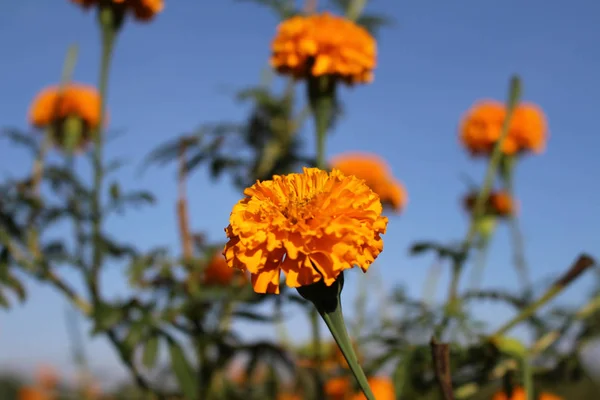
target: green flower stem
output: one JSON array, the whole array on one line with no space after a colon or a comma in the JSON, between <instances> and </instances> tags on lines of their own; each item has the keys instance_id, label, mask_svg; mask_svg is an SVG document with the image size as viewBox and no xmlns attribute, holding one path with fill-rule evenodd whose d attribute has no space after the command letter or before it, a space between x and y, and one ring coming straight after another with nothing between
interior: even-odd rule
<instances>
[{"instance_id":1,"label":"green flower stem","mask_svg":"<svg viewBox=\"0 0 600 400\"><path fill-rule=\"evenodd\" d=\"M326 145L327 131L330 124L333 113L333 105L335 93L335 78L327 76L309 78L307 82L308 97L314 117L316 137L316 167L324 170L327 168L326 155Z\"/></svg>"},{"instance_id":2,"label":"green flower stem","mask_svg":"<svg viewBox=\"0 0 600 400\"><path fill-rule=\"evenodd\" d=\"M92 263L89 279L89 284L92 296L95 301L99 298L98 280L98 276L103 260L103 252L100 245L102 220L101 200L103 177L104 179L104 169L102 161L103 157L103 150L104 128L110 67L114 45L118 31L117 16L115 11L110 7L104 7L99 10L99 15L102 37L102 48L99 83L98 87L100 98L100 124L93 134L94 144L93 164L94 172L94 182L91 205L93 218L92 235L94 246L93 250Z\"/></svg>"},{"instance_id":3,"label":"green flower stem","mask_svg":"<svg viewBox=\"0 0 600 400\"><path fill-rule=\"evenodd\" d=\"M359 364L346 328L343 316L340 295L343 287L344 277L343 272L332 285L328 286L322 281L306 286L302 286L297 289L300 295L313 303L320 316L325 322L348 364L360 387L368 400L376 400L369 386L366 375Z\"/></svg>"},{"instance_id":4,"label":"green flower stem","mask_svg":"<svg viewBox=\"0 0 600 400\"><path fill-rule=\"evenodd\" d=\"M472 246L477 234L477 223L483 214L486 201L492 189L502 157L502 145L508 134L509 126L511 120L515 109L521 96L521 82L519 76L514 76L511 78L507 105L507 113L501 130L501 134L493 149L488 165L483 184L475 202L472 219L467 234L460 251L461 257L454 264L452 270L452 274L447 303L450 305L456 302L458 294L458 287L460 278L468 253ZM448 307L449 310L454 307Z\"/></svg>"},{"instance_id":5,"label":"green flower stem","mask_svg":"<svg viewBox=\"0 0 600 400\"><path fill-rule=\"evenodd\" d=\"M529 355L525 354L521 361L521 369L524 386L524 389L526 393L526 400L535 400L535 393L533 381L533 373L530 362Z\"/></svg>"}]
</instances>

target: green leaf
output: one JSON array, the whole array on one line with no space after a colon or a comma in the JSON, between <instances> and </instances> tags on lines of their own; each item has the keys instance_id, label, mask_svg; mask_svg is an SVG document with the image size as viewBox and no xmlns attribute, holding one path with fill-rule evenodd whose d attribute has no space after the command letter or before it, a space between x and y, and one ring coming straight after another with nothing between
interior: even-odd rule
<instances>
[{"instance_id":1,"label":"green leaf","mask_svg":"<svg viewBox=\"0 0 600 400\"><path fill-rule=\"evenodd\" d=\"M109 329L115 325L121 320L123 316L121 308L114 308L108 305L104 304L99 304L95 309L94 318L95 322L94 333L97 333Z\"/></svg>"},{"instance_id":2,"label":"green leaf","mask_svg":"<svg viewBox=\"0 0 600 400\"><path fill-rule=\"evenodd\" d=\"M149 338L145 343L142 361L145 367L150 368L154 367L155 364L158 357L158 353L160 341L158 336L154 335Z\"/></svg>"},{"instance_id":3,"label":"green leaf","mask_svg":"<svg viewBox=\"0 0 600 400\"><path fill-rule=\"evenodd\" d=\"M522 359L526 355L527 351L526 347L517 339L503 336L491 338L491 341L501 352L507 355L518 359Z\"/></svg>"},{"instance_id":4,"label":"green leaf","mask_svg":"<svg viewBox=\"0 0 600 400\"><path fill-rule=\"evenodd\" d=\"M170 340L168 344L171 361L171 366L186 400L197 400L197 395L196 384L192 368L185 356L180 346L175 341Z\"/></svg>"},{"instance_id":5,"label":"green leaf","mask_svg":"<svg viewBox=\"0 0 600 400\"><path fill-rule=\"evenodd\" d=\"M136 346L140 343L142 336L144 332L144 324L137 323L132 325L127 335L124 340L125 346L131 351L135 350Z\"/></svg>"}]
</instances>

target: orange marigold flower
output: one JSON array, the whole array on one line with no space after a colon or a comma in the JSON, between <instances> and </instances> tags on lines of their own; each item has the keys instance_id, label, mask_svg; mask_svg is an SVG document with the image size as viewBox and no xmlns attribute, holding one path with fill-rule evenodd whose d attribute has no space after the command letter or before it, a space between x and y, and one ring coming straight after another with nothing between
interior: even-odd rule
<instances>
[{"instance_id":1,"label":"orange marigold flower","mask_svg":"<svg viewBox=\"0 0 600 400\"><path fill-rule=\"evenodd\" d=\"M46 393L40 389L33 387L24 386L20 388L18 392L17 399L20 400L51 400L51 397Z\"/></svg>"},{"instance_id":2,"label":"orange marigold flower","mask_svg":"<svg viewBox=\"0 0 600 400\"><path fill-rule=\"evenodd\" d=\"M376 65L377 44L375 40L367 30L344 18L326 13L317 15L303 16L295 16L280 23L275 37L272 43L272 49L271 64L278 72L291 75L298 78L314 77L326 75L334 76L350 84L369 82L373 80L373 70Z\"/></svg>"},{"instance_id":3,"label":"orange marigold flower","mask_svg":"<svg viewBox=\"0 0 600 400\"><path fill-rule=\"evenodd\" d=\"M278 293L281 269L286 274L288 287L299 287L322 281L328 286L333 284L343 270L359 265L364 272L383 249L383 242L380 235L386 232L387 218L382 216L382 206L378 196L361 180L353 176L346 176L335 168L331 173L315 168L304 168L302 173L274 176L272 180L258 182L244 191L245 197L234 206L230 218L230 224L226 229L228 240L223 252L230 267L246 270L251 273L253 289L259 293Z\"/></svg>"},{"instance_id":4,"label":"orange marigold flower","mask_svg":"<svg viewBox=\"0 0 600 400\"><path fill-rule=\"evenodd\" d=\"M149 21L157 14L161 12L164 8L164 0L109 0L116 6L124 7L134 13L136 19L140 21ZM87 8L99 4L101 0L70 0L73 2Z\"/></svg>"},{"instance_id":5,"label":"orange marigold flower","mask_svg":"<svg viewBox=\"0 0 600 400\"><path fill-rule=\"evenodd\" d=\"M330 163L332 167L340 170L347 175L352 175L365 180L367 185L376 193L380 196L382 203L389 206L396 212L402 212L408 201L408 197L404 186L392 176L391 170L386 161L374 154L358 152L348 153L333 158Z\"/></svg>"},{"instance_id":6,"label":"orange marigold flower","mask_svg":"<svg viewBox=\"0 0 600 400\"><path fill-rule=\"evenodd\" d=\"M326 395L328 400L345 400L352 391L352 385L350 379L347 377L335 377L327 381L324 386L324 391Z\"/></svg>"},{"instance_id":7,"label":"orange marigold flower","mask_svg":"<svg viewBox=\"0 0 600 400\"><path fill-rule=\"evenodd\" d=\"M494 215L502 217L505 217L513 215L518 211L518 203L510 195L510 194L504 191L498 191L490 194L485 205L484 214L489 215ZM474 192L466 196L464 200L464 204L467 211L471 212L473 211L478 193Z\"/></svg>"},{"instance_id":8,"label":"orange marigold flower","mask_svg":"<svg viewBox=\"0 0 600 400\"><path fill-rule=\"evenodd\" d=\"M238 271L229 267L225 259L221 253L215 253L204 271L203 283L206 285L225 286L232 284L237 275L245 279L245 276Z\"/></svg>"},{"instance_id":9,"label":"orange marigold flower","mask_svg":"<svg viewBox=\"0 0 600 400\"><path fill-rule=\"evenodd\" d=\"M513 389L512 397L511 395L510 399L503 390L496 392L492 398L492 400L526 400L527 398L525 390L521 387L517 387ZM558 396L548 393L541 393L538 398L538 400L562 400L562 398Z\"/></svg>"},{"instance_id":10,"label":"orange marigold flower","mask_svg":"<svg viewBox=\"0 0 600 400\"><path fill-rule=\"evenodd\" d=\"M368 379L369 386L370 386L375 398L378 400L395 400L396 396L393 382L389 378L381 377L373 377ZM362 392L360 392L353 396L352 400L366 400L366 398Z\"/></svg>"},{"instance_id":11,"label":"orange marigold flower","mask_svg":"<svg viewBox=\"0 0 600 400\"><path fill-rule=\"evenodd\" d=\"M70 117L78 118L82 122L83 128L81 141L80 145L85 145L91 138L92 131L98 127L100 123L100 105L101 101L98 91L93 87L88 85L76 83L72 83L67 85L60 90L58 86L51 86L44 89L35 97L30 107L29 114L29 121L34 127L41 128L53 127L53 134L56 144L61 145L64 141L64 132L66 120Z\"/></svg>"},{"instance_id":12,"label":"orange marigold flower","mask_svg":"<svg viewBox=\"0 0 600 400\"><path fill-rule=\"evenodd\" d=\"M460 139L469 152L474 155L489 155L501 135L502 126L507 114L506 106L501 102L490 100L485 100L477 103L468 111L461 122L460 131ZM517 106L512 116L507 135L502 146L502 151L508 155L520 154L528 151L538 153L544 150L547 139L547 122L543 112L537 105L524 103Z\"/></svg>"}]
</instances>

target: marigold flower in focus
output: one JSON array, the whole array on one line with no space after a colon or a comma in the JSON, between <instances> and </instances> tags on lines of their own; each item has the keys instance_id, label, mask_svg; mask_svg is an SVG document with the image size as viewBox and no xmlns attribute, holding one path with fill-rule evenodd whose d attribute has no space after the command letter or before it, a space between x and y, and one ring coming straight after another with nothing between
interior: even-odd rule
<instances>
[{"instance_id":1,"label":"marigold flower in focus","mask_svg":"<svg viewBox=\"0 0 600 400\"><path fill-rule=\"evenodd\" d=\"M52 400L51 396L46 393L42 390L34 387L25 386L20 388L18 392L17 399L20 400Z\"/></svg>"},{"instance_id":2,"label":"marigold flower in focus","mask_svg":"<svg viewBox=\"0 0 600 400\"><path fill-rule=\"evenodd\" d=\"M239 276L242 279L247 278L237 270L229 268L225 259L221 253L215 253L208 264L204 271L203 283L204 285L227 286L233 283L234 279Z\"/></svg>"},{"instance_id":3,"label":"marigold flower in focus","mask_svg":"<svg viewBox=\"0 0 600 400\"><path fill-rule=\"evenodd\" d=\"M127 10L132 12L137 20L142 21L150 21L153 17L164 9L164 0L111 0L115 6L123 7ZM102 1L100 0L70 0L73 2L87 8L97 5Z\"/></svg>"},{"instance_id":4,"label":"marigold flower in focus","mask_svg":"<svg viewBox=\"0 0 600 400\"><path fill-rule=\"evenodd\" d=\"M326 13L317 15L301 16L295 16L280 23L275 37L272 43L271 66L281 73L291 75L297 78L317 77L327 75L336 77L349 84L364 83L373 81L373 70L376 65L377 44L375 40L367 30L351 21L344 18Z\"/></svg>"},{"instance_id":5,"label":"marigold flower in focus","mask_svg":"<svg viewBox=\"0 0 600 400\"><path fill-rule=\"evenodd\" d=\"M477 103L468 111L461 122L460 131L460 140L469 152L474 155L490 155L495 144L500 138L503 124L507 114L506 106L501 102L490 100L485 100ZM514 155L529 152L541 153L544 149L547 139L547 125L546 118L543 112L536 104L522 103L517 106L512 116L507 135L502 145L502 152L508 155Z\"/></svg>"},{"instance_id":6,"label":"marigold flower in focus","mask_svg":"<svg viewBox=\"0 0 600 400\"><path fill-rule=\"evenodd\" d=\"M484 215L495 215L501 217L507 217L516 214L518 209L518 203L510 195L510 194L504 191L498 191L490 194L486 202L484 210ZM465 197L464 202L465 209L470 212L473 212L478 194L477 192L473 192Z\"/></svg>"},{"instance_id":7,"label":"marigold flower in focus","mask_svg":"<svg viewBox=\"0 0 600 400\"><path fill-rule=\"evenodd\" d=\"M333 158L330 163L332 167L340 170L347 175L354 175L360 179L364 179L366 183L373 191L379 195L383 204L388 206L398 213L402 211L407 204L408 198L406 191L403 185L393 177L389 166L385 160L374 154L357 152L343 154Z\"/></svg>"},{"instance_id":8,"label":"marigold flower in focus","mask_svg":"<svg viewBox=\"0 0 600 400\"><path fill-rule=\"evenodd\" d=\"M322 281L328 286L332 285L343 270L358 266L365 272L383 249L383 242L380 235L386 232L387 218L382 216L382 206L378 196L361 180L353 176L346 176L335 168L331 173L315 168L304 168L302 173L274 176L272 180L258 182L244 191L246 197L234 205L226 232L229 240L223 251L229 267L250 271L254 290L259 293L279 293L280 271L286 275L287 286L298 287Z\"/></svg>"},{"instance_id":9,"label":"marigold flower in focus","mask_svg":"<svg viewBox=\"0 0 600 400\"><path fill-rule=\"evenodd\" d=\"M492 398L492 400L526 400L527 398L525 390L521 386L513 389L512 397L511 395L510 399L503 390L496 392ZM538 398L538 400L564 400L560 397L549 393L541 393Z\"/></svg>"},{"instance_id":10,"label":"marigold flower in focus","mask_svg":"<svg viewBox=\"0 0 600 400\"><path fill-rule=\"evenodd\" d=\"M29 111L29 123L35 127L42 129L52 127L52 136L56 145L61 146L65 144L69 119L72 118L80 123L79 131L80 135L78 147L84 147L91 139L92 132L100 125L100 106L101 100L99 94L95 88L91 86L72 82L61 89L57 86L51 86L44 89L34 98Z\"/></svg>"},{"instance_id":11,"label":"marigold flower in focus","mask_svg":"<svg viewBox=\"0 0 600 400\"><path fill-rule=\"evenodd\" d=\"M324 391L326 395L328 400L343 400L347 399L352 391L352 385L349 377L336 377L330 379L325 383L324 387Z\"/></svg>"},{"instance_id":12,"label":"marigold flower in focus","mask_svg":"<svg viewBox=\"0 0 600 400\"><path fill-rule=\"evenodd\" d=\"M389 378L381 377L373 377L368 379L368 383L371 389L376 400L395 400L396 396L393 382ZM361 391L352 397L352 400L366 400L365 396Z\"/></svg>"}]
</instances>

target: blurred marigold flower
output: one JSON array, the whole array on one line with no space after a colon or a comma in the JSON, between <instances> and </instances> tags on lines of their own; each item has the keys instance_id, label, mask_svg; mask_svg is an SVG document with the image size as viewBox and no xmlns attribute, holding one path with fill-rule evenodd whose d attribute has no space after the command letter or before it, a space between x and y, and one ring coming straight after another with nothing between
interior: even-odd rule
<instances>
[{"instance_id":1,"label":"blurred marigold flower","mask_svg":"<svg viewBox=\"0 0 600 400\"><path fill-rule=\"evenodd\" d=\"M52 400L51 396L42 390L34 387L25 386L20 388L18 392L17 399L20 400Z\"/></svg>"},{"instance_id":2,"label":"blurred marigold flower","mask_svg":"<svg viewBox=\"0 0 600 400\"><path fill-rule=\"evenodd\" d=\"M365 272L383 249L383 242L380 235L386 232L387 218L382 216L382 206L378 196L361 180L353 176L345 176L341 171L334 169L331 173L315 168L304 168L302 173L274 176L272 180L258 182L244 191L245 197L234 206L230 218L230 224L226 229L228 240L223 252L230 267L250 271L254 290L259 293L279 293L280 271L285 272L287 285L291 287L305 286L320 281L329 286L333 284L343 270L358 266Z\"/></svg>"},{"instance_id":3,"label":"blurred marigold flower","mask_svg":"<svg viewBox=\"0 0 600 400\"><path fill-rule=\"evenodd\" d=\"M140 21L150 21L153 17L164 9L164 0L107 0L118 6L124 7L128 10L132 11L136 19ZM87 8L98 4L103 0L70 0L73 2Z\"/></svg>"},{"instance_id":4,"label":"blurred marigold flower","mask_svg":"<svg viewBox=\"0 0 600 400\"><path fill-rule=\"evenodd\" d=\"M404 186L392 176L391 170L386 161L374 154L358 152L341 154L333 158L330 163L332 167L340 170L347 175L354 175L360 179L364 179L366 183L373 191L379 195L383 204L391 207L394 211L398 213L402 211L408 202L408 197Z\"/></svg>"},{"instance_id":5,"label":"blurred marigold flower","mask_svg":"<svg viewBox=\"0 0 600 400\"><path fill-rule=\"evenodd\" d=\"M513 389L512 397L511 395L510 399L506 394L504 390L499 391L492 396L492 400L526 400L527 398L525 390L521 386ZM538 400L564 400L560 397L549 393L541 393L538 398Z\"/></svg>"},{"instance_id":6,"label":"blurred marigold flower","mask_svg":"<svg viewBox=\"0 0 600 400\"><path fill-rule=\"evenodd\" d=\"M283 393L278 395L277 400L301 400L303 399L300 395L287 393Z\"/></svg>"},{"instance_id":7,"label":"blurred marigold flower","mask_svg":"<svg viewBox=\"0 0 600 400\"><path fill-rule=\"evenodd\" d=\"M470 110L464 116L460 126L460 139L467 150L474 155L490 155L495 144L500 139L502 127L507 113L506 106L501 102L490 100L484 100L474 104ZM517 106L512 116L507 135L502 146L502 151L508 155L513 155L528 152L540 153L544 150L547 139L547 125L546 118L542 110L535 104L524 103Z\"/></svg>"},{"instance_id":8,"label":"blurred marigold flower","mask_svg":"<svg viewBox=\"0 0 600 400\"><path fill-rule=\"evenodd\" d=\"M383 377L373 377L368 379L369 386L370 386L375 398L378 400L395 400L396 396L393 382L389 378ZM366 398L362 392L359 392L352 397L352 400L366 400Z\"/></svg>"},{"instance_id":9,"label":"blurred marigold flower","mask_svg":"<svg viewBox=\"0 0 600 400\"><path fill-rule=\"evenodd\" d=\"M50 86L40 91L31 104L29 112L29 121L33 126L41 129L52 127L54 143L60 146L64 143L68 119L72 117L81 122L82 129L79 147L85 146L91 139L92 131L100 125L100 104L101 100L98 91L92 86L76 83L72 83L64 86L59 92L59 86Z\"/></svg>"},{"instance_id":10,"label":"blurred marigold flower","mask_svg":"<svg viewBox=\"0 0 600 400\"><path fill-rule=\"evenodd\" d=\"M53 367L46 365L41 365L37 371L37 380L40 386L45 389L48 390L54 389L58 385L59 377L56 371Z\"/></svg>"},{"instance_id":11,"label":"blurred marigold flower","mask_svg":"<svg viewBox=\"0 0 600 400\"><path fill-rule=\"evenodd\" d=\"M324 387L324 391L326 395L328 400L342 400L347 399L352 392L353 388L349 377L335 377L330 379L325 383Z\"/></svg>"},{"instance_id":12,"label":"blurred marigold flower","mask_svg":"<svg viewBox=\"0 0 600 400\"><path fill-rule=\"evenodd\" d=\"M272 43L271 65L280 73L292 75L297 78L316 77L326 75L334 76L349 84L364 83L373 81L373 70L376 65L377 44L375 40L366 29L345 18L325 13L317 15L301 16L295 16L284 21L279 24L276 35Z\"/></svg>"},{"instance_id":13,"label":"blurred marigold flower","mask_svg":"<svg viewBox=\"0 0 600 400\"><path fill-rule=\"evenodd\" d=\"M234 279L238 276L242 279L247 278L239 271L229 267L225 259L222 254L217 252L213 256L204 271L203 282L204 285L227 286L233 283Z\"/></svg>"},{"instance_id":14,"label":"blurred marigold flower","mask_svg":"<svg viewBox=\"0 0 600 400\"><path fill-rule=\"evenodd\" d=\"M507 217L516 214L518 210L518 202L512 198L509 193L502 191L498 191L490 194L485 205L484 212L485 215L495 215L501 217ZM466 210L472 213L473 211L478 193L474 192L467 195L464 199L464 205Z\"/></svg>"}]
</instances>

